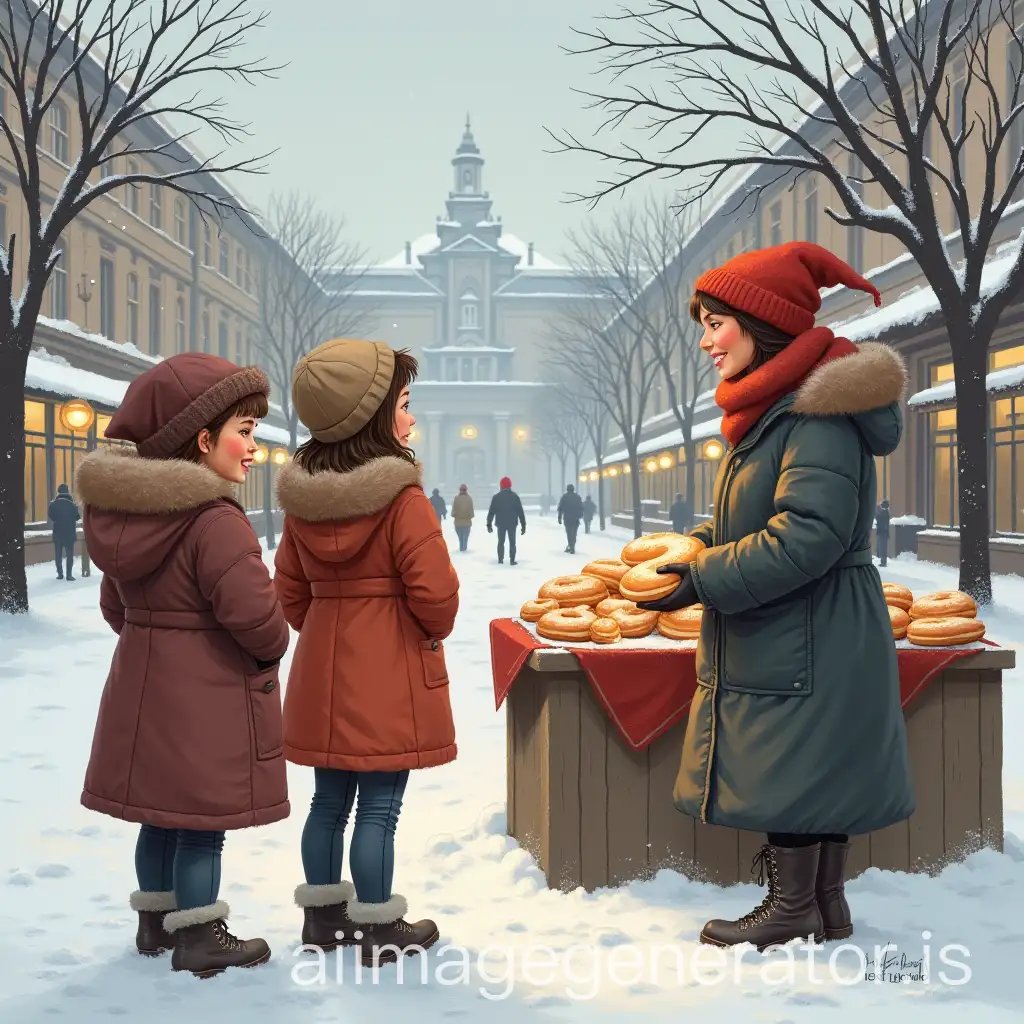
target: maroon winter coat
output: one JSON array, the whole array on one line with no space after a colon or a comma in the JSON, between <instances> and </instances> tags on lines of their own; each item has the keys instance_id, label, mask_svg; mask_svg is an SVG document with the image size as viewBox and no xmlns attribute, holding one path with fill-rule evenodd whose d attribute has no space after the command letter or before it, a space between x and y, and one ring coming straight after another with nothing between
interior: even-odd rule
<instances>
[{"instance_id":1,"label":"maroon winter coat","mask_svg":"<svg viewBox=\"0 0 1024 1024\"><path fill-rule=\"evenodd\" d=\"M91 559L104 574L100 594L101 612L119 638L102 697L81 801L86 807L126 820L170 828L221 830L271 823L289 815L278 668L260 669L258 662L277 662L288 649L288 629L256 538L243 509L232 499L233 486L205 467L190 462L149 459L115 450L91 453L79 466L76 489L84 504L84 533Z\"/></svg>"}]
</instances>

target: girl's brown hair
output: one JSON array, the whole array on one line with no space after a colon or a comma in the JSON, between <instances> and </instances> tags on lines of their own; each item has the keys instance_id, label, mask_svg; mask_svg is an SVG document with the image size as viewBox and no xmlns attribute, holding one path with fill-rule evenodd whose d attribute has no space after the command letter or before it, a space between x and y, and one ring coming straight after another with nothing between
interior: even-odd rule
<instances>
[{"instance_id":1,"label":"girl's brown hair","mask_svg":"<svg viewBox=\"0 0 1024 1024\"><path fill-rule=\"evenodd\" d=\"M702 308L707 312L721 316L730 316L736 320L741 330L753 340L755 349L753 360L740 376L745 376L766 363L792 342L793 336L766 322L747 313L736 309L727 303L705 292L696 291L689 301L689 313L692 320L701 323Z\"/></svg>"},{"instance_id":2,"label":"girl's brown hair","mask_svg":"<svg viewBox=\"0 0 1024 1024\"><path fill-rule=\"evenodd\" d=\"M398 457L410 463L415 463L415 453L412 449L403 447L395 435L395 417L401 392L414 381L418 372L418 361L405 350L395 352L395 369L388 391L383 402L366 425L353 436L336 442L323 442L312 438L297 449L293 460L311 475L326 472L349 472L375 459L386 457Z\"/></svg>"},{"instance_id":3,"label":"girl's brown hair","mask_svg":"<svg viewBox=\"0 0 1024 1024\"><path fill-rule=\"evenodd\" d=\"M268 414L269 404L267 396L261 393L255 393L240 400L237 404L225 411L202 429L209 432L212 444L216 444L221 431L228 421L236 415L243 418L263 419ZM198 463L202 461L202 452L199 445L200 430L175 453L170 458Z\"/></svg>"}]
</instances>

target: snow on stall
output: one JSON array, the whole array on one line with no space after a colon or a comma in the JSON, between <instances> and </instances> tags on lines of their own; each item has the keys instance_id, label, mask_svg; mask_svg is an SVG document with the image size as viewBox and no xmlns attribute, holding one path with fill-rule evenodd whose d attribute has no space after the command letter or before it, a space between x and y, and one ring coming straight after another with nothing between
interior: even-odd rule
<instances>
[{"instance_id":1,"label":"snow on stall","mask_svg":"<svg viewBox=\"0 0 1024 1024\"><path fill-rule=\"evenodd\" d=\"M564 537L552 518L531 517L516 567L495 565L492 538L476 525L466 555L453 555L462 583L461 612L447 649L459 747L456 763L412 774L397 834L396 890L409 898L411 914L436 918L443 939L427 956L357 977L351 955L327 954L320 977L299 968L312 954L296 954L301 918L291 896L301 878L299 839L312 788L309 769L290 770L292 817L273 826L230 833L225 847L222 897L229 901L236 933L265 935L275 954L267 966L203 982L170 972L167 958L146 961L132 952L135 923L126 901L135 884L132 862L136 826L88 812L78 802L96 708L115 641L96 608L100 575L70 584L52 579L48 565L29 568L32 614L16 619L0 616L0 680L4 704L0 741L5 785L1 803L0 1020L36 1024L62 1016L81 1024L121 1018L155 1024L207 1024L252 1019L264 1024L436 1022L452 1019L518 1024L525 1020L655 1022L703 1020L806 1022L885 1020L944 1022L1020 1020L1019 965L1024 905L1024 771L1022 671L1018 669L1004 680L1006 854L982 851L933 878L871 870L848 887L857 928L853 939L873 958L874 947L892 943L908 961L930 959L929 981L870 983L851 943L762 958L746 948L737 963L694 944L700 927L711 916L736 916L754 907L765 891L750 883L723 890L664 870L651 879L593 893L549 891L531 857L505 834L505 720L494 708L487 636L490 618L511 616L545 579L618 552L630 534L617 530L580 536L577 556L563 555ZM983 612L991 637L1009 645L1024 634L1024 579L995 577L995 604ZM954 586L955 571L902 556L882 576L921 590Z\"/></svg>"}]
</instances>

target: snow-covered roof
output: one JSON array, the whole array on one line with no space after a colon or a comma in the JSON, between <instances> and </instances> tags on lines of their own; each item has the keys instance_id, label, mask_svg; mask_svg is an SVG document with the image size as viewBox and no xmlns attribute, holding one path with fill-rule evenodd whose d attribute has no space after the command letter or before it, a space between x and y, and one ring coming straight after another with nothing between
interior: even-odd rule
<instances>
[{"instance_id":1,"label":"snow-covered roof","mask_svg":"<svg viewBox=\"0 0 1024 1024\"><path fill-rule=\"evenodd\" d=\"M1024 364L994 371L986 375L986 389L990 393L1024 388ZM909 398L908 406L916 408L955 402L955 382L948 381L916 393Z\"/></svg>"},{"instance_id":2,"label":"snow-covered roof","mask_svg":"<svg viewBox=\"0 0 1024 1024\"><path fill-rule=\"evenodd\" d=\"M644 456L667 449L681 446L684 442L682 429L678 427L672 431L641 442L637 450L639 456ZM719 436L721 431L722 416L712 420L704 421L693 426L691 433L692 440L697 441ZM604 465L628 461L629 455L625 449L606 456L602 460ZM595 461L582 468L588 470L596 467Z\"/></svg>"},{"instance_id":3,"label":"snow-covered roof","mask_svg":"<svg viewBox=\"0 0 1024 1024\"><path fill-rule=\"evenodd\" d=\"M440 244L436 231L420 236L410 243L411 264L406 262L406 251L404 247L399 253L373 268L402 268L409 267L423 269L418 257L438 250ZM497 245L506 252L521 257L521 269L532 269L565 270L556 263L534 250L532 265L528 267L529 245L514 235L504 232L498 240ZM483 226L488 226L486 221Z\"/></svg>"},{"instance_id":4,"label":"snow-covered roof","mask_svg":"<svg viewBox=\"0 0 1024 1024\"><path fill-rule=\"evenodd\" d=\"M669 409L643 419L642 430L666 422L675 422L675 414L673 410ZM700 393L696 398L694 405L694 412L699 413L714 404L715 388ZM623 435L620 433L609 437L608 445L613 445L623 440Z\"/></svg>"},{"instance_id":5,"label":"snow-covered roof","mask_svg":"<svg viewBox=\"0 0 1024 1024\"><path fill-rule=\"evenodd\" d=\"M88 332L72 321L68 320L56 320L43 316L39 316L36 324L61 333L71 335L80 340L119 352L137 359L154 364L162 361L162 357L154 356L144 353L134 344L127 342L119 343L111 340L102 335Z\"/></svg>"}]
</instances>

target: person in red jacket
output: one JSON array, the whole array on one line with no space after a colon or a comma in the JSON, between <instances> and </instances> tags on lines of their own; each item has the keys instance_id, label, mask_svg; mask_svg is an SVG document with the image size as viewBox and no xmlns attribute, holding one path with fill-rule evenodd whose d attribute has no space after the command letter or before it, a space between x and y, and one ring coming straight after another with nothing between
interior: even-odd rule
<instances>
[{"instance_id":1,"label":"person in red jacket","mask_svg":"<svg viewBox=\"0 0 1024 1024\"><path fill-rule=\"evenodd\" d=\"M413 358L382 343L342 339L323 344L300 361L293 380L293 406L312 437L279 476L278 495L285 518L274 580L288 621L299 633L284 703L285 753L290 762L314 768L315 793L300 845L305 878L294 897L304 911L303 944L329 949L341 944L359 944L364 963L380 963L434 944L439 934L434 921L406 922L407 900L392 891L395 829L410 771L450 763L457 753L443 641L454 629L459 585L437 517L422 487L422 469L408 443L415 419L409 410L409 390L418 366ZM355 820L349 854L352 883L341 880L344 834L355 803Z\"/></svg>"}]
</instances>

